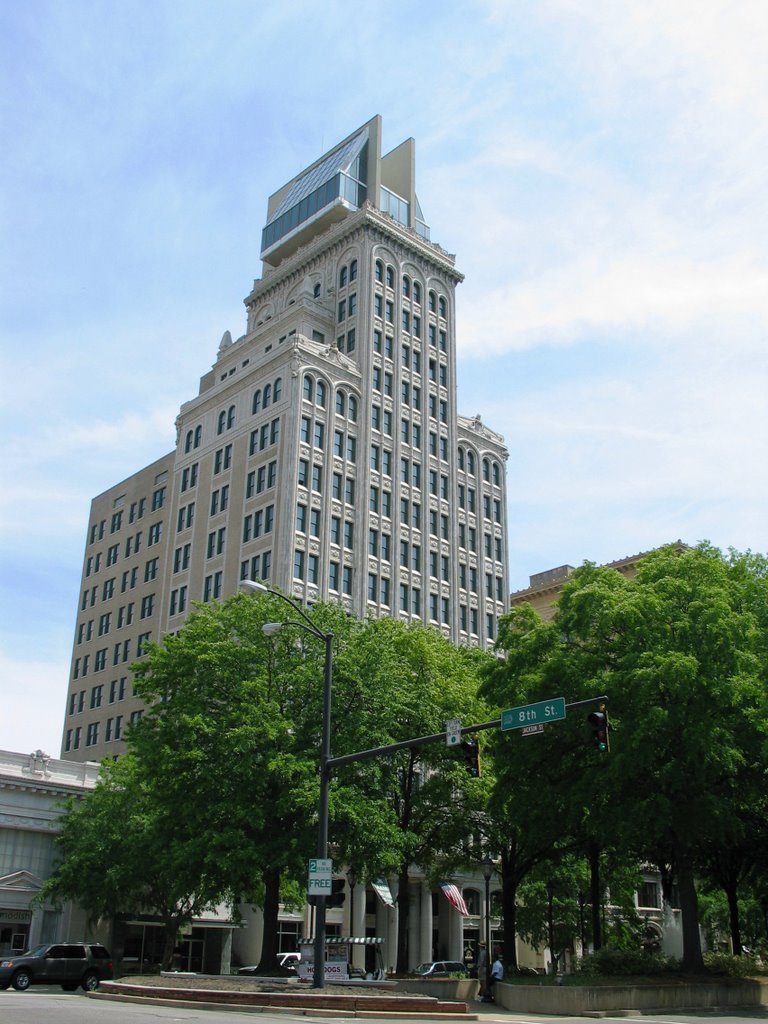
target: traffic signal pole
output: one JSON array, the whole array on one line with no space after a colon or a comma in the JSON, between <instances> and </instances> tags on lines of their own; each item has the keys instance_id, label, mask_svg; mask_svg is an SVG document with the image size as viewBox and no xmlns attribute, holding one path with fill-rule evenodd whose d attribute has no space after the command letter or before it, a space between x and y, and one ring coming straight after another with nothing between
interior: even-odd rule
<instances>
[{"instance_id":1,"label":"traffic signal pole","mask_svg":"<svg viewBox=\"0 0 768 1024\"><path fill-rule=\"evenodd\" d=\"M425 745L437 742L445 742L448 734L444 732L433 734L382 746L351 754L328 758L325 762L329 770L348 764L374 758L384 754ZM467 726L460 728L460 735L465 735L501 727L501 718L487 722ZM593 704L597 702L607 702L606 694L565 704L566 710Z\"/></svg>"}]
</instances>

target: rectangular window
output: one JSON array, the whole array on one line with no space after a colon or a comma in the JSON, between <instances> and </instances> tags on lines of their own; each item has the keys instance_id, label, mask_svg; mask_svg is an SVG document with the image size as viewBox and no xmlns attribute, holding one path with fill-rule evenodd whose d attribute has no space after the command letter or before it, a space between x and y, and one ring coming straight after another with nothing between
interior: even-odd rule
<instances>
[{"instance_id":1,"label":"rectangular window","mask_svg":"<svg viewBox=\"0 0 768 1024\"><path fill-rule=\"evenodd\" d=\"M160 542L162 532L162 521L151 525L148 532L148 547Z\"/></svg>"},{"instance_id":2,"label":"rectangular window","mask_svg":"<svg viewBox=\"0 0 768 1024\"><path fill-rule=\"evenodd\" d=\"M317 584L319 580L318 578L319 566L319 559L317 555L313 554L309 554L307 558L307 582L311 584Z\"/></svg>"},{"instance_id":3,"label":"rectangular window","mask_svg":"<svg viewBox=\"0 0 768 1024\"><path fill-rule=\"evenodd\" d=\"M315 464L312 467L312 481L311 488L313 492L322 493L322 486L323 466Z\"/></svg>"},{"instance_id":4,"label":"rectangular window","mask_svg":"<svg viewBox=\"0 0 768 1024\"><path fill-rule=\"evenodd\" d=\"M345 480L345 503L353 507L355 500L355 479L348 477Z\"/></svg>"},{"instance_id":5,"label":"rectangular window","mask_svg":"<svg viewBox=\"0 0 768 1024\"><path fill-rule=\"evenodd\" d=\"M296 549L294 553L294 565L293 576L295 579L304 580L305 576L305 555L304 550Z\"/></svg>"},{"instance_id":6,"label":"rectangular window","mask_svg":"<svg viewBox=\"0 0 768 1024\"><path fill-rule=\"evenodd\" d=\"M143 597L141 601L140 618L143 619L151 616L154 609L154 593Z\"/></svg>"},{"instance_id":7,"label":"rectangular window","mask_svg":"<svg viewBox=\"0 0 768 1024\"><path fill-rule=\"evenodd\" d=\"M339 587L339 571L340 567L338 562L332 561L329 564L329 589L333 591L338 591Z\"/></svg>"},{"instance_id":8,"label":"rectangular window","mask_svg":"<svg viewBox=\"0 0 768 1024\"><path fill-rule=\"evenodd\" d=\"M344 547L351 550L353 548L354 534L354 524L349 521L344 521Z\"/></svg>"},{"instance_id":9,"label":"rectangular window","mask_svg":"<svg viewBox=\"0 0 768 1024\"><path fill-rule=\"evenodd\" d=\"M157 557L147 561L145 565L144 581L148 582L155 579L157 577L159 560Z\"/></svg>"},{"instance_id":10,"label":"rectangular window","mask_svg":"<svg viewBox=\"0 0 768 1024\"><path fill-rule=\"evenodd\" d=\"M152 501L152 511L156 511L163 507L166 489L165 487L160 487L153 492Z\"/></svg>"},{"instance_id":11,"label":"rectangular window","mask_svg":"<svg viewBox=\"0 0 768 1024\"><path fill-rule=\"evenodd\" d=\"M98 741L99 731L99 722L91 723L87 726L86 745L89 746L95 745Z\"/></svg>"}]
</instances>

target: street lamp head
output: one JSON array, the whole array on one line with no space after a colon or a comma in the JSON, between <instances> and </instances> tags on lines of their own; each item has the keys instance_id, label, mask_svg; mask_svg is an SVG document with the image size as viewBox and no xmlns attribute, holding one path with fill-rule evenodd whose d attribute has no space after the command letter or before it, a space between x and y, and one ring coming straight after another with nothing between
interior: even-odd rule
<instances>
[{"instance_id":1,"label":"street lamp head","mask_svg":"<svg viewBox=\"0 0 768 1024\"><path fill-rule=\"evenodd\" d=\"M258 581L248 580L242 580L239 585L239 589L243 592L248 593L269 593L270 589L264 584Z\"/></svg>"},{"instance_id":2,"label":"street lamp head","mask_svg":"<svg viewBox=\"0 0 768 1024\"><path fill-rule=\"evenodd\" d=\"M350 889L354 889L356 887L358 878L357 877L357 872L354 866L350 866L347 871L346 875Z\"/></svg>"},{"instance_id":3,"label":"street lamp head","mask_svg":"<svg viewBox=\"0 0 768 1024\"><path fill-rule=\"evenodd\" d=\"M495 871L495 865L489 854L481 861L481 870L484 878L488 883Z\"/></svg>"},{"instance_id":4,"label":"street lamp head","mask_svg":"<svg viewBox=\"0 0 768 1024\"><path fill-rule=\"evenodd\" d=\"M286 624L282 622L270 622L263 624L262 631L265 636L270 637L279 632L283 627Z\"/></svg>"}]
</instances>

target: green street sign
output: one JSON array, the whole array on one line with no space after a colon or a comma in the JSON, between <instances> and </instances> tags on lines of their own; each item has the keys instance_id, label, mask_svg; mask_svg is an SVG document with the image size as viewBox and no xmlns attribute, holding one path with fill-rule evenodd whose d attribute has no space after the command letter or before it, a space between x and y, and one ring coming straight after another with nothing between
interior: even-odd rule
<instances>
[{"instance_id":1,"label":"green street sign","mask_svg":"<svg viewBox=\"0 0 768 1024\"><path fill-rule=\"evenodd\" d=\"M560 697L503 711L501 715L501 730L506 731L523 728L533 725L541 725L551 722L566 719L565 698Z\"/></svg>"}]
</instances>

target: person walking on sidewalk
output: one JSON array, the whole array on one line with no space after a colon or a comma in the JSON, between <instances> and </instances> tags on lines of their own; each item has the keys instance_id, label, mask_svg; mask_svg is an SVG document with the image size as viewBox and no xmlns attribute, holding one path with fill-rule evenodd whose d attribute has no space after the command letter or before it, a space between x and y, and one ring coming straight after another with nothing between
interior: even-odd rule
<instances>
[{"instance_id":1,"label":"person walking on sidewalk","mask_svg":"<svg viewBox=\"0 0 768 1024\"><path fill-rule=\"evenodd\" d=\"M479 947L477 974L479 985L478 997L482 1002L488 994L488 975L489 971L488 956L487 948L485 942L480 942Z\"/></svg>"},{"instance_id":2,"label":"person walking on sidewalk","mask_svg":"<svg viewBox=\"0 0 768 1024\"><path fill-rule=\"evenodd\" d=\"M504 973L503 966L500 954L497 954L491 969L490 986L490 990L489 995L491 1000L494 1001L495 993L495 985L497 981L503 980Z\"/></svg>"}]
</instances>

